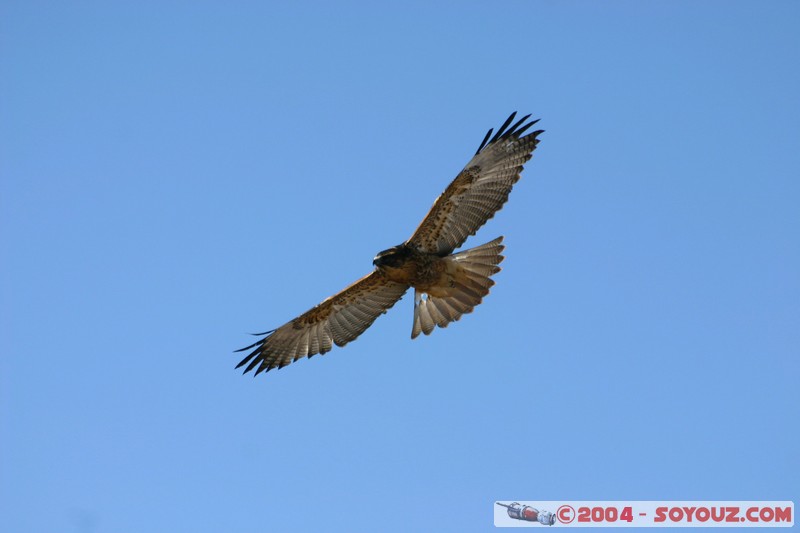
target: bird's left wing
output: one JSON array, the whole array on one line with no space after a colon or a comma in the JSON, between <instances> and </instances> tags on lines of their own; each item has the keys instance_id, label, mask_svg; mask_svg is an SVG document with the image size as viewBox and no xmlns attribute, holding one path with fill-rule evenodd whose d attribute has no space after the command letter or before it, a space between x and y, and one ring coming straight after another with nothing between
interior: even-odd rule
<instances>
[{"instance_id":1,"label":"bird's left wing","mask_svg":"<svg viewBox=\"0 0 800 533\"><path fill-rule=\"evenodd\" d=\"M490 129L475 155L461 172L438 198L408 242L420 250L429 253L448 254L463 244L467 237L476 233L505 203L514 184L518 181L525 162L529 160L539 141L537 137L544 130L538 130L524 136L524 132L539 121L526 122L530 115L524 117L511 125L517 113L512 113L493 137Z\"/></svg>"},{"instance_id":2,"label":"bird's left wing","mask_svg":"<svg viewBox=\"0 0 800 533\"><path fill-rule=\"evenodd\" d=\"M276 368L281 368L300 358L330 351L333 345L342 346L355 339L361 334L382 314L394 305L408 289L407 285L388 280L382 272L376 270L357 281L337 294L330 297L315 307L284 325L268 333L265 337L253 344L237 351L253 350L235 368L246 365L245 373L257 369L254 375Z\"/></svg>"}]
</instances>

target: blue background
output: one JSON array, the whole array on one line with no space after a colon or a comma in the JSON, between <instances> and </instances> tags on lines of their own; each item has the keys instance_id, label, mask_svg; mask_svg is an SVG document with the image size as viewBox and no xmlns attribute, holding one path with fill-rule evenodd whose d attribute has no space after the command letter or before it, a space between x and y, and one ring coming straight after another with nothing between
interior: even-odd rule
<instances>
[{"instance_id":1,"label":"blue background","mask_svg":"<svg viewBox=\"0 0 800 533\"><path fill-rule=\"evenodd\" d=\"M800 5L795 2L506 2L376 3L63 2L7 1L0 4L0 236L2 240L2 359L0 363L1 530L11 532L485 531L491 529L494 500L798 500L800 349ZM497 126L514 110L539 116L546 133L506 206L467 246L506 235L506 260L492 293L479 308L448 328L411 342L412 298L407 296L352 345L253 379L233 369L249 333L277 327L368 272L374 253L407 239L437 196L471 156L488 128Z\"/></svg>"}]
</instances>

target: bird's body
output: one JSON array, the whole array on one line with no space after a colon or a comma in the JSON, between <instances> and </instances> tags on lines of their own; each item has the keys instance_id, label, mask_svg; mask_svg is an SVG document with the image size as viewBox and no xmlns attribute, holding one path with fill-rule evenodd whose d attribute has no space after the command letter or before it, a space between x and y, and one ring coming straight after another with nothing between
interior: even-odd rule
<instances>
[{"instance_id":1,"label":"bird's body","mask_svg":"<svg viewBox=\"0 0 800 533\"><path fill-rule=\"evenodd\" d=\"M448 274L452 274L452 266L450 269L447 259L431 253L422 252L411 246L404 244L397 247L393 247L378 254L373 262L377 269L385 274L388 280L401 283L422 291L433 290L447 282Z\"/></svg>"},{"instance_id":2,"label":"bird's body","mask_svg":"<svg viewBox=\"0 0 800 533\"><path fill-rule=\"evenodd\" d=\"M409 288L415 289L413 339L421 333L430 334L436 326L445 327L478 306L494 284L490 277L501 269L502 236L481 246L453 253L458 248L501 208L536 146L541 130L521 136L535 121L525 123L529 115L511 125L516 114L512 114L493 137L489 131L472 159L440 196L413 235L403 243L381 252L373 259L374 271L278 329L265 333L263 338L242 350L253 350L236 367L247 365L245 372L256 369L256 373L285 366L300 358L330 351L333 345L342 346L356 338L398 301Z\"/></svg>"}]
</instances>

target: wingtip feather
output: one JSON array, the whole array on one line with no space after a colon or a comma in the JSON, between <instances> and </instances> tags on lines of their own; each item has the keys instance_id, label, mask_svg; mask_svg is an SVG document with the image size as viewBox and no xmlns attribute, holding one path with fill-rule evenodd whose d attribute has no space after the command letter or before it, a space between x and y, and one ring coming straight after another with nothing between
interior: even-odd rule
<instances>
[{"instance_id":1,"label":"wingtip feather","mask_svg":"<svg viewBox=\"0 0 800 533\"><path fill-rule=\"evenodd\" d=\"M540 118L526 123L532 114L526 115L511 125L518 112L514 111L496 131L490 129L480 144L476 154L480 153L483 149L501 140L512 137L517 138L521 137L530 127L539 122ZM545 130L538 130L532 134L534 137L543 132Z\"/></svg>"}]
</instances>

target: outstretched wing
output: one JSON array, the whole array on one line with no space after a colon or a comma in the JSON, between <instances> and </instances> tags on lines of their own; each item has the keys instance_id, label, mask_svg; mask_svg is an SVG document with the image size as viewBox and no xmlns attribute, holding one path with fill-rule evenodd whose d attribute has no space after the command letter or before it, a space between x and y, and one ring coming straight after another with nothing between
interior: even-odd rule
<instances>
[{"instance_id":1,"label":"outstretched wing","mask_svg":"<svg viewBox=\"0 0 800 533\"><path fill-rule=\"evenodd\" d=\"M342 346L355 339L361 334L382 314L394 305L408 289L407 285L388 280L382 272L376 270L310 310L277 329L266 333L264 338L249 346L236 351L254 350L238 364L236 368L246 365L244 374L256 368L255 375L276 368L281 368L303 357L331 351L332 345Z\"/></svg>"},{"instance_id":2,"label":"outstretched wing","mask_svg":"<svg viewBox=\"0 0 800 533\"><path fill-rule=\"evenodd\" d=\"M514 184L518 181L525 162L529 160L539 141L537 137L544 130L538 130L525 136L521 135L539 120L527 122L529 114L509 127L517 113L512 113L493 137L490 129L475 155L455 179L438 198L408 242L424 252L442 254L447 254L459 247L504 205Z\"/></svg>"}]
</instances>

